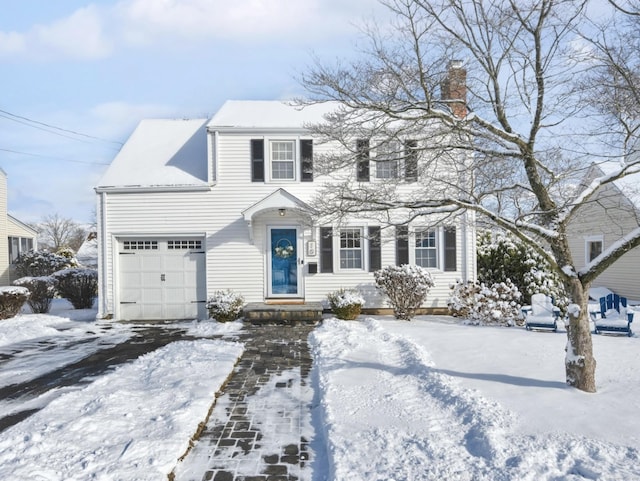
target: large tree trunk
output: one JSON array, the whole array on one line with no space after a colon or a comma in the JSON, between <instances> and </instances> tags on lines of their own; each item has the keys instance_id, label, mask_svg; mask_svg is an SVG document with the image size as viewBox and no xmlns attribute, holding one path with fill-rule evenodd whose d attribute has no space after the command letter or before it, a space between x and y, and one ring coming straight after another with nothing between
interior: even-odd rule
<instances>
[{"instance_id":1,"label":"large tree trunk","mask_svg":"<svg viewBox=\"0 0 640 481\"><path fill-rule=\"evenodd\" d=\"M596 391L595 375L596 361L593 355L593 350L588 307L588 298L585 288L577 278L571 281L571 290L574 304L580 307L578 309L569 308L569 325L567 331L567 340L565 364L566 368L566 380L567 384L583 391L592 393Z\"/></svg>"}]
</instances>

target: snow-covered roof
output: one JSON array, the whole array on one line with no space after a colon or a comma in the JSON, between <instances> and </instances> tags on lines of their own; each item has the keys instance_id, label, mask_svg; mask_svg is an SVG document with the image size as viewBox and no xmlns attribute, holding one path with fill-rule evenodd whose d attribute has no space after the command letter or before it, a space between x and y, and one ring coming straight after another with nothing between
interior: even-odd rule
<instances>
[{"instance_id":1,"label":"snow-covered roof","mask_svg":"<svg viewBox=\"0 0 640 481\"><path fill-rule=\"evenodd\" d=\"M163 119L148 119L140 122L98 183L98 187L143 187L207 185L207 160L206 119L171 120Z\"/></svg>"},{"instance_id":2,"label":"snow-covered roof","mask_svg":"<svg viewBox=\"0 0 640 481\"><path fill-rule=\"evenodd\" d=\"M263 101L230 100L225 102L219 110L212 118L208 124L208 129L217 130L229 128L250 129L300 129L309 123L316 123L324 121L324 115L337 109L338 104L330 102L310 105L302 107L289 102L275 100Z\"/></svg>"},{"instance_id":3,"label":"snow-covered roof","mask_svg":"<svg viewBox=\"0 0 640 481\"><path fill-rule=\"evenodd\" d=\"M622 192L627 199L633 203L636 208L640 210L640 172L627 175L619 180L614 181L614 185ZM620 169L623 165L618 162L602 162L597 165L604 174L610 174Z\"/></svg>"}]
</instances>

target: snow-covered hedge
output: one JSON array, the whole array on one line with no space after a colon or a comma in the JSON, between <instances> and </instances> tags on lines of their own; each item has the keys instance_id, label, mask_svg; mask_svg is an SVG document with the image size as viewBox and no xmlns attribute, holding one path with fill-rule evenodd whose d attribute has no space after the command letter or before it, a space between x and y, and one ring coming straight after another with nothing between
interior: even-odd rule
<instances>
[{"instance_id":1,"label":"snow-covered hedge","mask_svg":"<svg viewBox=\"0 0 640 481\"><path fill-rule=\"evenodd\" d=\"M27 302L33 313L48 313L50 309L52 300L56 293L54 277L49 276L41 276L37 277L23 277L12 282L14 285L24 287L28 289L30 294L29 298Z\"/></svg>"},{"instance_id":2,"label":"snow-covered hedge","mask_svg":"<svg viewBox=\"0 0 640 481\"><path fill-rule=\"evenodd\" d=\"M98 289L98 275L96 270L84 268L71 268L58 271L52 274L55 281L56 288L60 296L69 300L75 309L88 309L92 307L94 299L97 295Z\"/></svg>"},{"instance_id":3,"label":"snow-covered hedge","mask_svg":"<svg viewBox=\"0 0 640 481\"><path fill-rule=\"evenodd\" d=\"M503 282L508 279L517 286L522 295L522 304L530 304L531 294L542 293L553 298L555 304L564 312L569 301L564 289L560 276L552 270L547 261L536 251L531 247L507 233L485 231L478 234L477 254L478 280L487 285Z\"/></svg>"},{"instance_id":4,"label":"snow-covered hedge","mask_svg":"<svg viewBox=\"0 0 640 481\"><path fill-rule=\"evenodd\" d=\"M490 286L477 282L458 282L451 286L452 291L448 303L449 311L455 316L469 320L472 324L489 325L499 325L512 326L521 320L520 303L521 294L518 289L508 278L505 282L496 283Z\"/></svg>"},{"instance_id":5,"label":"snow-covered hedge","mask_svg":"<svg viewBox=\"0 0 640 481\"><path fill-rule=\"evenodd\" d=\"M357 290L340 288L339 290L329 293L327 297L333 313L340 319L349 320L355 319L360 313L365 301L363 297Z\"/></svg>"},{"instance_id":6,"label":"snow-covered hedge","mask_svg":"<svg viewBox=\"0 0 640 481\"><path fill-rule=\"evenodd\" d=\"M230 290L220 290L215 292L208 300L206 305L210 317L220 322L230 322L240 318L241 317L244 304L244 300L243 296Z\"/></svg>"},{"instance_id":7,"label":"snow-covered hedge","mask_svg":"<svg viewBox=\"0 0 640 481\"><path fill-rule=\"evenodd\" d=\"M19 277L32 277L47 276L62 269L73 267L73 261L64 256L44 251L29 251L20 255L14 264L16 273Z\"/></svg>"},{"instance_id":8,"label":"snow-covered hedge","mask_svg":"<svg viewBox=\"0 0 640 481\"><path fill-rule=\"evenodd\" d=\"M29 291L27 288L18 286L4 286L0 288L0 319L6 319L14 317L20 310L29 297Z\"/></svg>"},{"instance_id":9,"label":"snow-covered hedge","mask_svg":"<svg viewBox=\"0 0 640 481\"><path fill-rule=\"evenodd\" d=\"M430 288L434 286L433 280L429 272L425 269L419 266L411 265L403 265L399 266L387 266L375 272L374 273L375 284L387 297L397 319L409 320L414 316L416 311L425 301Z\"/></svg>"}]
</instances>

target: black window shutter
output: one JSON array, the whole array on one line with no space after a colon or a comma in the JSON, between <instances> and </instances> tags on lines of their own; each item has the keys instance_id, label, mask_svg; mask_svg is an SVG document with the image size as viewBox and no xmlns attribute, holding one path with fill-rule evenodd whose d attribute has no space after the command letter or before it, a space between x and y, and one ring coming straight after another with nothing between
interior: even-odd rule
<instances>
[{"instance_id":1,"label":"black window shutter","mask_svg":"<svg viewBox=\"0 0 640 481\"><path fill-rule=\"evenodd\" d=\"M457 271L457 262L456 239L456 228L452 226L444 228L444 271Z\"/></svg>"},{"instance_id":2,"label":"black window shutter","mask_svg":"<svg viewBox=\"0 0 640 481\"><path fill-rule=\"evenodd\" d=\"M300 139L301 163L301 181L305 182L309 182L313 181L313 141L310 139Z\"/></svg>"},{"instance_id":3,"label":"black window shutter","mask_svg":"<svg viewBox=\"0 0 640 481\"><path fill-rule=\"evenodd\" d=\"M369 271L373 272L381 269L381 247L380 226L368 226L369 250Z\"/></svg>"},{"instance_id":4,"label":"black window shutter","mask_svg":"<svg viewBox=\"0 0 640 481\"><path fill-rule=\"evenodd\" d=\"M396 265L409 264L409 245L408 226L396 226Z\"/></svg>"},{"instance_id":5,"label":"black window shutter","mask_svg":"<svg viewBox=\"0 0 640 481\"><path fill-rule=\"evenodd\" d=\"M265 178L264 167L264 139L251 139L251 178L252 182L264 182Z\"/></svg>"},{"instance_id":6,"label":"black window shutter","mask_svg":"<svg viewBox=\"0 0 640 481\"><path fill-rule=\"evenodd\" d=\"M417 181L418 173L418 161L417 140L409 140L405 142L405 150L404 154L405 162L405 180L408 182L413 182Z\"/></svg>"},{"instance_id":7,"label":"black window shutter","mask_svg":"<svg viewBox=\"0 0 640 481\"><path fill-rule=\"evenodd\" d=\"M359 139L356 141L357 173L357 180L361 182L366 182L370 181L370 153L369 140L365 139Z\"/></svg>"},{"instance_id":8,"label":"black window shutter","mask_svg":"<svg viewBox=\"0 0 640 481\"><path fill-rule=\"evenodd\" d=\"M333 231L332 227L320 227L320 273L333 273Z\"/></svg>"}]
</instances>

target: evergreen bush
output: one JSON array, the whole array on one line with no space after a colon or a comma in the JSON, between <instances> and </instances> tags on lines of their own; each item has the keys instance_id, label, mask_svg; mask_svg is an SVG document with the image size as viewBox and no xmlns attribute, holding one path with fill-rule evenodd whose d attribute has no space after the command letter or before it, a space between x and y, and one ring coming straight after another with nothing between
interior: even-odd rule
<instances>
[{"instance_id":1,"label":"evergreen bush","mask_svg":"<svg viewBox=\"0 0 640 481\"><path fill-rule=\"evenodd\" d=\"M61 297L65 298L72 304L75 309L88 309L92 308L95 297L98 291L98 278L97 271L93 269L83 268L64 269L56 272L51 276L54 278L57 291Z\"/></svg>"},{"instance_id":2,"label":"evergreen bush","mask_svg":"<svg viewBox=\"0 0 640 481\"><path fill-rule=\"evenodd\" d=\"M64 256L44 251L32 251L21 254L14 263L16 274L20 277L31 277L48 276L64 268L72 267L72 261Z\"/></svg>"},{"instance_id":3,"label":"evergreen bush","mask_svg":"<svg viewBox=\"0 0 640 481\"><path fill-rule=\"evenodd\" d=\"M208 300L206 305L210 317L220 322L230 322L240 318L241 317L244 304L244 300L243 296L230 290L220 290L215 292Z\"/></svg>"},{"instance_id":4,"label":"evergreen bush","mask_svg":"<svg viewBox=\"0 0 640 481\"><path fill-rule=\"evenodd\" d=\"M416 310L422 305L426 298L430 288L434 286L433 280L429 272L425 269L419 266L411 265L402 265L400 266L387 266L375 272L374 273L375 284L387 297L397 319L410 320L414 317Z\"/></svg>"},{"instance_id":5,"label":"evergreen bush","mask_svg":"<svg viewBox=\"0 0 640 481\"><path fill-rule=\"evenodd\" d=\"M23 277L14 281L13 285L24 287L28 289L30 294L27 304L30 306L33 313L48 313L50 309L52 300L56 293L54 277L48 276L41 276L39 277Z\"/></svg>"},{"instance_id":6,"label":"evergreen bush","mask_svg":"<svg viewBox=\"0 0 640 481\"><path fill-rule=\"evenodd\" d=\"M15 317L29 297L29 291L27 288L19 286L5 286L0 288L0 319L6 319Z\"/></svg>"},{"instance_id":7,"label":"evergreen bush","mask_svg":"<svg viewBox=\"0 0 640 481\"><path fill-rule=\"evenodd\" d=\"M342 289L329 293L327 296L332 311L339 319L348 320L353 320L361 313L361 309L365 302L364 298L362 296L358 291L351 289Z\"/></svg>"},{"instance_id":8,"label":"evergreen bush","mask_svg":"<svg viewBox=\"0 0 640 481\"><path fill-rule=\"evenodd\" d=\"M478 280L485 285L492 285L510 280L518 289L522 296L521 300L522 304L530 304L531 295L541 293L553 298L555 303L564 313L569 302L560 276L551 269L547 261L534 249L507 233L485 231L478 234L477 245L477 258Z\"/></svg>"}]
</instances>

